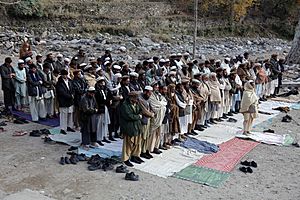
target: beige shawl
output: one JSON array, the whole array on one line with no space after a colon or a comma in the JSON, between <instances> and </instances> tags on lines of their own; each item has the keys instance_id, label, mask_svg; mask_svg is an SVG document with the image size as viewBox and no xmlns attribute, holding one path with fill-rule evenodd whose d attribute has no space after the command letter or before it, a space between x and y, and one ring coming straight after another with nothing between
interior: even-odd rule
<instances>
[{"instance_id":1,"label":"beige shawl","mask_svg":"<svg viewBox=\"0 0 300 200\"><path fill-rule=\"evenodd\" d=\"M251 81L249 81L245 83L244 88L243 96L242 98L240 112L243 113L248 113L251 105L254 106L255 110L255 113L250 113L255 115L253 115L253 117L257 117L258 111L258 98L255 93L254 88L251 84Z\"/></svg>"}]
</instances>

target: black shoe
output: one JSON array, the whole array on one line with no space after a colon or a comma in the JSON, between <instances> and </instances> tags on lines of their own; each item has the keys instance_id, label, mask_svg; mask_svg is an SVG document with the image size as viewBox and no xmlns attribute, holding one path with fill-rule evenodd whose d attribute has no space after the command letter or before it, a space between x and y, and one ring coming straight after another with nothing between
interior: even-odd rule
<instances>
[{"instance_id":1,"label":"black shoe","mask_svg":"<svg viewBox=\"0 0 300 200\"><path fill-rule=\"evenodd\" d=\"M60 133L66 135L67 133L65 130L61 129Z\"/></svg>"},{"instance_id":2,"label":"black shoe","mask_svg":"<svg viewBox=\"0 0 300 200\"><path fill-rule=\"evenodd\" d=\"M114 137L114 138L118 138L116 139L121 138L119 135L120 134L115 134Z\"/></svg>"},{"instance_id":3,"label":"black shoe","mask_svg":"<svg viewBox=\"0 0 300 200\"><path fill-rule=\"evenodd\" d=\"M122 165L117 167L116 168L116 173L127 173L130 171L126 168L127 167Z\"/></svg>"},{"instance_id":4,"label":"black shoe","mask_svg":"<svg viewBox=\"0 0 300 200\"><path fill-rule=\"evenodd\" d=\"M207 122L207 125L212 124L211 120L207 120L206 124Z\"/></svg>"},{"instance_id":5,"label":"black shoe","mask_svg":"<svg viewBox=\"0 0 300 200\"><path fill-rule=\"evenodd\" d=\"M47 129L41 129L40 132L45 135L50 135L51 134L49 130Z\"/></svg>"},{"instance_id":6,"label":"black shoe","mask_svg":"<svg viewBox=\"0 0 300 200\"><path fill-rule=\"evenodd\" d=\"M100 146L104 146L104 145L101 141L97 141L97 142Z\"/></svg>"},{"instance_id":7,"label":"black shoe","mask_svg":"<svg viewBox=\"0 0 300 200\"><path fill-rule=\"evenodd\" d=\"M159 146L159 149L164 150L169 150L167 148L163 146ZM193 134L191 133L190 133L191 135Z\"/></svg>"},{"instance_id":8,"label":"black shoe","mask_svg":"<svg viewBox=\"0 0 300 200\"><path fill-rule=\"evenodd\" d=\"M88 170L90 171L94 171L97 170L102 169L102 164L103 163L99 162L97 163L96 163L92 165L88 166Z\"/></svg>"},{"instance_id":9,"label":"black shoe","mask_svg":"<svg viewBox=\"0 0 300 200\"><path fill-rule=\"evenodd\" d=\"M210 120L211 124L217 124L215 121L215 119L212 119Z\"/></svg>"},{"instance_id":10,"label":"black shoe","mask_svg":"<svg viewBox=\"0 0 300 200\"><path fill-rule=\"evenodd\" d=\"M142 163L138 160L137 160L135 156L132 156L130 160L130 161L134 163L140 164Z\"/></svg>"},{"instance_id":11,"label":"black shoe","mask_svg":"<svg viewBox=\"0 0 300 200\"><path fill-rule=\"evenodd\" d=\"M18 124L24 124L21 120L15 119L13 122L13 123Z\"/></svg>"},{"instance_id":12,"label":"black shoe","mask_svg":"<svg viewBox=\"0 0 300 200\"><path fill-rule=\"evenodd\" d=\"M102 159L97 153L96 155L92 155L88 161L87 163L90 164L95 164L102 160Z\"/></svg>"},{"instance_id":13,"label":"black shoe","mask_svg":"<svg viewBox=\"0 0 300 200\"><path fill-rule=\"evenodd\" d=\"M7 125L4 121L0 123L0 126L6 126Z\"/></svg>"},{"instance_id":14,"label":"black shoe","mask_svg":"<svg viewBox=\"0 0 300 200\"><path fill-rule=\"evenodd\" d=\"M136 181L140 180L139 179L139 176L134 174L134 172L129 172L131 173L126 173L125 178L125 180Z\"/></svg>"},{"instance_id":15,"label":"black shoe","mask_svg":"<svg viewBox=\"0 0 300 200\"><path fill-rule=\"evenodd\" d=\"M247 168L245 167L240 167L239 170L245 173L247 173Z\"/></svg>"},{"instance_id":16,"label":"black shoe","mask_svg":"<svg viewBox=\"0 0 300 200\"><path fill-rule=\"evenodd\" d=\"M80 161L86 161L87 160L87 156L86 158L85 154L79 154L81 155L76 155L76 158Z\"/></svg>"},{"instance_id":17,"label":"black shoe","mask_svg":"<svg viewBox=\"0 0 300 200\"><path fill-rule=\"evenodd\" d=\"M65 157L65 163L67 164L71 164L70 159L67 157Z\"/></svg>"},{"instance_id":18,"label":"black shoe","mask_svg":"<svg viewBox=\"0 0 300 200\"><path fill-rule=\"evenodd\" d=\"M218 118L219 123L220 122L221 122L225 121L221 118Z\"/></svg>"},{"instance_id":19,"label":"black shoe","mask_svg":"<svg viewBox=\"0 0 300 200\"><path fill-rule=\"evenodd\" d=\"M65 161L64 157L61 157L60 160L60 162L58 162L62 165L65 165Z\"/></svg>"},{"instance_id":20,"label":"black shoe","mask_svg":"<svg viewBox=\"0 0 300 200\"><path fill-rule=\"evenodd\" d=\"M74 155L72 155L69 160L70 160L71 164L72 164L76 165L78 161L77 160Z\"/></svg>"},{"instance_id":21,"label":"black shoe","mask_svg":"<svg viewBox=\"0 0 300 200\"><path fill-rule=\"evenodd\" d=\"M251 161L251 163L250 163L252 167L257 168L257 163L255 161Z\"/></svg>"},{"instance_id":22,"label":"black shoe","mask_svg":"<svg viewBox=\"0 0 300 200\"><path fill-rule=\"evenodd\" d=\"M271 129L267 129L269 130L265 130L262 132L275 133L275 131Z\"/></svg>"},{"instance_id":23,"label":"black shoe","mask_svg":"<svg viewBox=\"0 0 300 200\"><path fill-rule=\"evenodd\" d=\"M68 150L69 151L73 151L78 149L78 147L71 146Z\"/></svg>"},{"instance_id":24,"label":"black shoe","mask_svg":"<svg viewBox=\"0 0 300 200\"><path fill-rule=\"evenodd\" d=\"M103 142L108 143L112 143L104 137L102 141Z\"/></svg>"},{"instance_id":25,"label":"black shoe","mask_svg":"<svg viewBox=\"0 0 300 200\"><path fill-rule=\"evenodd\" d=\"M112 164L106 162L106 164L105 162L102 166L102 168L104 171L113 170L114 168Z\"/></svg>"},{"instance_id":26,"label":"black shoe","mask_svg":"<svg viewBox=\"0 0 300 200\"><path fill-rule=\"evenodd\" d=\"M131 167L135 166L128 160L123 162L125 163L124 164L130 167Z\"/></svg>"},{"instance_id":27,"label":"black shoe","mask_svg":"<svg viewBox=\"0 0 300 200\"><path fill-rule=\"evenodd\" d=\"M67 131L72 132L77 132L75 130L69 127L67 127Z\"/></svg>"},{"instance_id":28,"label":"black shoe","mask_svg":"<svg viewBox=\"0 0 300 200\"><path fill-rule=\"evenodd\" d=\"M142 163L145 161L140 158L141 157L135 156L136 160L137 160Z\"/></svg>"},{"instance_id":29,"label":"black shoe","mask_svg":"<svg viewBox=\"0 0 300 200\"><path fill-rule=\"evenodd\" d=\"M153 158L153 157L147 149L146 153L147 155L150 159Z\"/></svg>"},{"instance_id":30,"label":"black shoe","mask_svg":"<svg viewBox=\"0 0 300 200\"><path fill-rule=\"evenodd\" d=\"M245 160L246 161L242 161L241 164L245 166L251 166L251 163L249 161Z\"/></svg>"},{"instance_id":31,"label":"black shoe","mask_svg":"<svg viewBox=\"0 0 300 200\"><path fill-rule=\"evenodd\" d=\"M226 121L229 122L236 123L237 121L237 120L233 118L230 118Z\"/></svg>"},{"instance_id":32,"label":"black shoe","mask_svg":"<svg viewBox=\"0 0 300 200\"><path fill-rule=\"evenodd\" d=\"M248 173L253 173L253 170L249 167L246 168L246 169Z\"/></svg>"},{"instance_id":33,"label":"black shoe","mask_svg":"<svg viewBox=\"0 0 300 200\"><path fill-rule=\"evenodd\" d=\"M157 154L161 154L162 153L159 149L155 148L154 149L152 153Z\"/></svg>"},{"instance_id":34,"label":"black shoe","mask_svg":"<svg viewBox=\"0 0 300 200\"><path fill-rule=\"evenodd\" d=\"M29 136L36 137L40 137L41 136L41 132L38 130L34 130L30 132Z\"/></svg>"},{"instance_id":35,"label":"black shoe","mask_svg":"<svg viewBox=\"0 0 300 200\"><path fill-rule=\"evenodd\" d=\"M109 137L109 140L112 141L116 141L118 140L114 139L114 137Z\"/></svg>"},{"instance_id":36,"label":"black shoe","mask_svg":"<svg viewBox=\"0 0 300 200\"><path fill-rule=\"evenodd\" d=\"M150 157L145 153L142 153L141 152L140 157L147 159L148 159L152 158Z\"/></svg>"},{"instance_id":37,"label":"black shoe","mask_svg":"<svg viewBox=\"0 0 300 200\"><path fill-rule=\"evenodd\" d=\"M226 115L229 116L233 116L232 112L230 112Z\"/></svg>"},{"instance_id":38,"label":"black shoe","mask_svg":"<svg viewBox=\"0 0 300 200\"><path fill-rule=\"evenodd\" d=\"M192 129L192 133L195 137L196 136L199 134L193 130ZM204 131L204 129L200 129L203 131ZM199 129L199 131L200 131L200 130Z\"/></svg>"}]
</instances>

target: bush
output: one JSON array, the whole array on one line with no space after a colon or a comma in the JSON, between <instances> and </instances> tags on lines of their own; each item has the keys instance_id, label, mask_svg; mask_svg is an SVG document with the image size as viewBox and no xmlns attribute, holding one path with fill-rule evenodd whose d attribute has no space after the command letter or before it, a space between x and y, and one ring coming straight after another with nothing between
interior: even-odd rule
<instances>
[{"instance_id":1,"label":"bush","mask_svg":"<svg viewBox=\"0 0 300 200\"><path fill-rule=\"evenodd\" d=\"M43 17L43 10L40 2L38 1L40 0L21 0L21 2L15 5L13 5L9 8L8 13L12 16L22 18L32 18L39 17L37 18Z\"/></svg>"}]
</instances>

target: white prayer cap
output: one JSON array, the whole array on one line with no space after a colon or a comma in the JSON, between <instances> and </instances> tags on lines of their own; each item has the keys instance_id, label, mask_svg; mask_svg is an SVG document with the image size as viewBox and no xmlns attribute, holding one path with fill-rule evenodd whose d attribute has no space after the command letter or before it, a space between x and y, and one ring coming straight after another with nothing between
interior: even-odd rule
<instances>
[{"instance_id":1,"label":"white prayer cap","mask_svg":"<svg viewBox=\"0 0 300 200\"><path fill-rule=\"evenodd\" d=\"M181 55L183 54L179 53L175 56L183 56Z\"/></svg>"},{"instance_id":2,"label":"white prayer cap","mask_svg":"<svg viewBox=\"0 0 300 200\"><path fill-rule=\"evenodd\" d=\"M160 59L159 62L164 63L167 61L164 59Z\"/></svg>"},{"instance_id":3,"label":"white prayer cap","mask_svg":"<svg viewBox=\"0 0 300 200\"><path fill-rule=\"evenodd\" d=\"M155 62L154 61L153 59L150 59L146 62L151 63Z\"/></svg>"},{"instance_id":4,"label":"white prayer cap","mask_svg":"<svg viewBox=\"0 0 300 200\"><path fill-rule=\"evenodd\" d=\"M201 82L197 79L192 79L192 82L195 83L200 84Z\"/></svg>"},{"instance_id":5,"label":"white prayer cap","mask_svg":"<svg viewBox=\"0 0 300 200\"><path fill-rule=\"evenodd\" d=\"M221 63L221 60L216 60L215 63Z\"/></svg>"},{"instance_id":6,"label":"white prayer cap","mask_svg":"<svg viewBox=\"0 0 300 200\"><path fill-rule=\"evenodd\" d=\"M259 63L255 63L254 66L258 66L260 67L263 66Z\"/></svg>"},{"instance_id":7,"label":"white prayer cap","mask_svg":"<svg viewBox=\"0 0 300 200\"><path fill-rule=\"evenodd\" d=\"M25 60L26 63L32 60L30 57L27 57Z\"/></svg>"},{"instance_id":8,"label":"white prayer cap","mask_svg":"<svg viewBox=\"0 0 300 200\"><path fill-rule=\"evenodd\" d=\"M85 63L81 63L79 66L80 68L85 67L88 65Z\"/></svg>"},{"instance_id":9,"label":"white prayer cap","mask_svg":"<svg viewBox=\"0 0 300 200\"><path fill-rule=\"evenodd\" d=\"M18 64L24 64L24 60L20 59L18 60Z\"/></svg>"},{"instance_id":10,"label":"white prayer cap","mask_svg":"<svg viewBox=\"0 0 300 200\"><path fill-rule=\"evenodd\" d=\"M57 57L58 57L62 58L63 56L63 55L59 53L58 55L57 53Z\"/></svg>"},{"instance_id":11,"label":"white prayer cap","mask_svg":"<svg viewBox=\"0 0 300 200\"><path fill-rule=\"evenodd\" d=\"M87 91L90 92L94 92L95 91L95 87L91 87L93 86L89 87Z\"/></svg>"},{"instance_id":12,"label":"white prayer cap","mask_svg":"<svg viewBox=\"0 0 300 200\"><path fill-rule=\"evenodd\" d=\"M97 72L103 69L101 67L97 67L99 68L96 68L96 72Z\"/></svg>"},{"instance_id":13,"label":"white prayer cap","mask_svg":"<svg viewBox=\"0 0 300 200\"><path fill-rule=\"evenodd\" d=\"M110 61L110 57L106 57L105 60L106 61Z\"/></svg>"},{"instance_id":14,"label":"white prayer cap","mask_svg":"<svg viewBox=\"0 0 300 200\"><path fill-rule=\"evenodd\" d=\"M104 63L104 67L105 66L110 63L112 62L109 61L105 61Z\"/></svg>"},{"instance_id":15,"label":"white prayer cap","mask_svg":"<svg viewBox=\"0 0 300 200\"><path fill-rule=\"evenodd\" d=\"M187 56L191 55L187 52L186 52L182 55Z\"/></svg>"},{"instance_id":16,"label":"white prayer cap","mask_svg":"<svg viewBox=\"0 0 300 200\"><path fill-rule=\"evenodd\" d=\"M169 76L176 75L176 72L174 71L170 71L169 74Z\"/></svg>"},{"instance_id":17,"label":"white prayer cap","mask_svg":"<svg viewBox=\"0 0 300 200\"><path fill-rule=\"evenodd\" d=\"M170 60L168 59L166 59L165 62L170 62Z\"/></svg>"},{"instance_id":18,"label":"white prayer cap","mask_svg":"<svg viewBox=\"0 0 300 200\"><path fill-rule=\"evenodd\" d=\"M42 54L37 54L36 57L43 57Z\"/></svg>"},{"instance_id":19,"label":"white prayer cap","mask_svg":"<svg viewBox=\"0 0 300 200\"><path fill-rule=\"evenodd\" d=\"M224 59L229 62L231 60L229 59L231 58L227 57Z\"/></svg>"},{"instance_id":20,"label":"white prayer cap","mask_svg":"<svg viewBox=\"0 0 300 200\"><path fill-rule=\"evenodd\" d=\"M169 69L172 71L173 70L177 70L177 67L175 66L173 66Z\"/></svg>"},{"instance_id":21,"label":"white prayer cap","mask_svg":"<svg viewBox=\"0 0 300 200\"><path fill-rule=\"evenodd\" d=\"M121 70L121 67L118 65L114 65L113 68L117 70Z\"/></svg>"},{"instance_id":22,"label":"white prayer cap","mask_svg":"<svg viewBox=\"0 0 300 200\"><path fill-rule=\"evenodd\" d=\"M117 78L121 78L122 76L122 74L121 73L117 73L113 75Z\"/></svg>"},{"instance_id":23,"label":"white prayer cap","mask_svg":"<svg viewBox=\"0 0 300 200\"><path fill-rule=\"evenodd\" d=\"M70 63L71 60L68 58L64 58L64 61Z\"/></svg>"},{"instance_id":24,"label":"white prayer cap","mask_svg":"<svg viewBox=\"0 0 300 200\"><path fill-rule=\"evenodd\" d=\"M93 67L90 65L86 65L88 66L84 67L84 71L86 71L90 69L91 68Z\"/></svg>"},{"instance_id":25,"label":"white prayer cap","mask_svg":"<svg viewBox=\"0 0 300 200\"><path fill-rule=\"evenodd\" d=\"M153 87L149 86L145 86L144 90L153 91Z\"/></svg>"},{"instance_id":26,"label":"white prayer cap","mask_svg":"<svg viewBox=\"0 0 300 200\"><path fill-rule=\"evenodd\" d=\"M96 80L96 82L101 81L106 79L102 76L99 76Z\"/></svg>"},{"instance_id":27,"label":"white prayer cap","mask_svg":"<svg viewBox=\"0 0 300 200\"><path fill-rule=\"evenodd\" d=\"M139 75L139 74L135 72L131 72L129 75L134 77L138 77Z\"/></svg>"}]
</instances>

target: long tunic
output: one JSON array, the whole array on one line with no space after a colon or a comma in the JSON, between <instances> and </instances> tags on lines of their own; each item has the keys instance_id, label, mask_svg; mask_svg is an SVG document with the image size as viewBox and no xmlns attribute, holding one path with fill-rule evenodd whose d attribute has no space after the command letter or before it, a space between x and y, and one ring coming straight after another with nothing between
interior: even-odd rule
<instances>
[{"instance_id":1,"label":"long tunic","mask_svg":"<svg viewBox=\"0 0 300 200\"><path fill-rule=\"evenodd\" d=\"M26 89L27 91L26 82L27 77L26 75L26 71L24 67L22 70L17 67L14 68L16 76L15 79L15 86L16 94L21 95L19 96L25 97L26 95Z\"/></svg>"}]
</instances>

